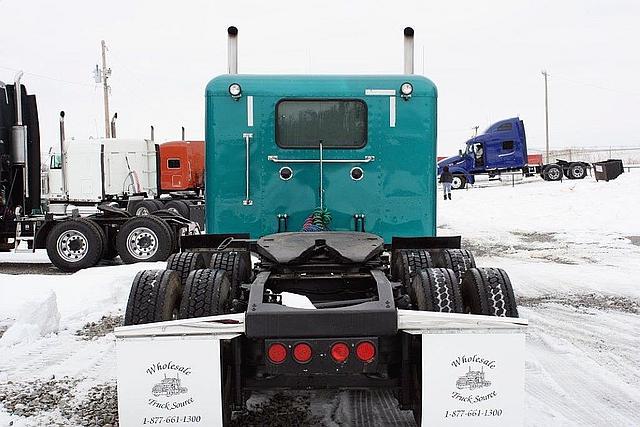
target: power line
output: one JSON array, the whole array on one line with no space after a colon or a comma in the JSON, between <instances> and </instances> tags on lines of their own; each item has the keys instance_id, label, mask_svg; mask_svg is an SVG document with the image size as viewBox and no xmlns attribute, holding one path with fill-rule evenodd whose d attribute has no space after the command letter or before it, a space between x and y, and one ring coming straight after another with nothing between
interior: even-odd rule
<instances>
[{"instance_id":1,"label":"power line","mask_svg":"<svg viewBox=\"0 0 640 427\"><path fill-rule=\"evenodd\" d=\"M582 82L578 81L554 74L553 77L570 82L574 84L583 86L592 87L597 89L619 94L635 96L640 96L640 93L630 92L617 89L611 88L606 87L590 83Z\"/></svg>"},{"instance_id":2,"label":"power line","mask_svg":"<svg viewBox=\"0 0 640 427\"><path fill-rule=\"evenodd\" d=\"M94 84L79 82L71 81L45 75L24 71L24 74L35 77L67 84L87 86L88 87L94 87ZM0 69L5 69L3 70L17 72L22 70L10 67L0 66Z\"/></svg>"}]
</instances>

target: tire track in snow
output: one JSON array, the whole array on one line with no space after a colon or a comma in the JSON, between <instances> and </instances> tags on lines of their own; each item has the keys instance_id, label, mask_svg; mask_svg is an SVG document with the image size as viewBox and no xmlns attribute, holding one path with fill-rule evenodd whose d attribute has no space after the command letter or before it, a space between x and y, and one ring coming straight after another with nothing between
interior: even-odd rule
<instances>
[{"instance_id":1,"label":"tire track in snow","mask_svg":"<svg viewBox=\"0 0 640 427\"><path fill-rule=\"evenodd\" d=\"M521 316L529 319L530 323L528 334L526 375L527 425L640 425L640 413L636 410L640 404L638 393L640 382L640 375L637 371L640 361L637 350L640 346L640 316L628 314L592 310L587 312L560 305L552 305L533 309L523 309Z\"/></svg>"},{"instance_id":2,"label":"tire track in snow","mask_svg":"<svg viewBox=\"0 0 640 427\"><path fill-rule=\"evenodd\" d=\"M30 344L23 344L3 349L3 356L0 360L0 379L15 380L29 380L38 378L65 377L63 376L108 379L115 377L115 343L112 338L106 337L90 341L84 341L67 331L56 336L45 337Z\"/></svg>"},{"instance_id":3,"label":"tire track in snow","mask_svg":"<svg viewBox=\"0 0 640 427\"><path fill-rule=\"evenodd\" d=\"M330 414L331 418L328 424L346 425L344 420L340 418L336 418L335 414L350 414L351 418L348 421L348 425L357 426L415 426L412 413L411 411L402 411L399 409L398 402L391 392L380 390L346 390L338 393L349 397L347 399L341 398L337 398L338 408L333 408Z\"/></svg>"}]
</instances>

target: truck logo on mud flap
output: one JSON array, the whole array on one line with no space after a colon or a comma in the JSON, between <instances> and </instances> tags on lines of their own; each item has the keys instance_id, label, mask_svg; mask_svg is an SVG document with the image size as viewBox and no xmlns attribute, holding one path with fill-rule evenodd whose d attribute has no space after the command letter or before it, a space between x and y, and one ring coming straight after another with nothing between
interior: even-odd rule
<instances>
[{"instance_id":1,"label":"truck logo on mud flap","mask_svg":"<svg viewBox=\"0 0 640 427\"><path fill-rule=\"evenodd\" d=\"M152 391L153 395L157 397L162 396L170 397L175 395L182 394L188 392L188 390L186 387L182 387L179 375L174 378L172 377L167 378L165 373L165 377L158 383L153 386Z\"/></svg>"},{"instance_id":2,"label":"truck logo on mud flap","mask_svg":"<svg viewBox=\"0 0 640 427\"><path fill-rule=\"evenodd\" d=\"M490 381L485 380L484 368L482 366L480 371L472 371L470 365L468 372L464 375L459 377L455 384L458 389L465 389L474 390L479 388L488 387L492 384Z\"/></svg>"},{"instance_id":3,"label":"truck logo on mud flap","mask_svg":"<svg viewBox=\"0 0 640 427\"><path fill-rule=\"evenodd\" d=\"M461 355L452 360L450 364L453 368L467 368L461 375L459 371L452 380L456 377L455 388L452 392L450 397L456 401L474 404L478 404L497 397L497 391L492 389L479 391L492 386L492 382L484 376L496 368L496 361L476 354L471 355Z\"/></svg>"},{"instance_id":4,"label":"truck logo on mud flap","mask_svg":"<svg viewBox=\"0 0 640 427\"><path fill-rule=\"evenodd\" d=\"M148 398L148 405L158 409L170 410L169 411L183 408L194 403L194 398L188 394L190 390L182 384L183 378L187 378L192 374L192 370L190 366L186 366L172 361L152 363L146 370L147 374L154 377L150 384L151 394L154 396ZM163 374L157 383L159 374Z\"/></svg>"}]
</instances>

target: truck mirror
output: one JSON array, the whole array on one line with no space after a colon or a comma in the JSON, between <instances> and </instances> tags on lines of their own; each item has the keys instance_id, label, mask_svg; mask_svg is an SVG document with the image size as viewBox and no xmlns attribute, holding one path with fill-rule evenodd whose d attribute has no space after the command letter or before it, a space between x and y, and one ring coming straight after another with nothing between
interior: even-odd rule
<instances>
[{"instance_id":1,"label":"truck mirror","mask_svg":"<svg viewBox=\"0 0 640 427\"><path fill-rule=\"evenodd\" d=\"M457 150L459 151L459 156L462 156L463 152L462 153L462 149Z\"/></svg>"}]
</instances>

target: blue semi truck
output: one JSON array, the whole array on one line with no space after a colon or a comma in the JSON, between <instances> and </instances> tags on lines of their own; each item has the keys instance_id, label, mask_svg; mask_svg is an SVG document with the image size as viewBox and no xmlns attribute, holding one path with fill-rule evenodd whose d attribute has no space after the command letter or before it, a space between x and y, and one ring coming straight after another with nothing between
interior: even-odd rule
<instances>
[{"instance_id":1,"label":"blue semi truck","mask_svg":"<svg viewBox=\"0 0 640 427\"><path fill-rule=\"evenodd\" d=\"M476 268L472 253L460 247L460 237L436 237L436 87L430 80L413 74L413 29L405 28L405 73L397 75L237 75L235 59L237 28L229 27L230 73L213 79L206 87L206 234L181 237L181 253L170 256L166 269L140 271L133 282L125 314L125 326L220 315L243 314L243 334L222 346L222 402L224 425L229 424L232 410L242 410L253 391L289 389L375 389L393 392L402 409L412 410L419 426L422 414L421 336L404 332L399 323L401 311L448 313L459 322L464 314L518 318L518 310L508 274L498 268ZM285 294L304 296L312 307L303 308L286 304Z\"/></svg>"},{"instance_id":2,"label":"blue semi truck","mask_svg":"<svg viewBox=\"0 0 640 427\"><path fill-rule=\"evenodd\" d=\"M465 188L467 184L474 184L476 175L487 175L491 179L499 179L502 173L521 173L526 176L532 176L538 174L546 181L559 181L564 177L570 179L584 179L591 166L585 162L576 161L572 162L558 159L555 163L544 164L540 163L532 164L528 162L527 144L524 123L519 117L514 117L492 124L483 134L475 136L466 142L464 151L460 149L458 155L441 160L438 164L438 176L442 173L444 167L448 166L453 176L452 189L458 189Z\"/></svg>"}]
</instances>

